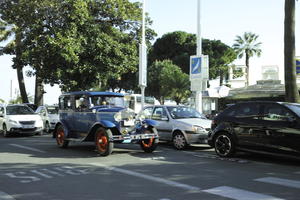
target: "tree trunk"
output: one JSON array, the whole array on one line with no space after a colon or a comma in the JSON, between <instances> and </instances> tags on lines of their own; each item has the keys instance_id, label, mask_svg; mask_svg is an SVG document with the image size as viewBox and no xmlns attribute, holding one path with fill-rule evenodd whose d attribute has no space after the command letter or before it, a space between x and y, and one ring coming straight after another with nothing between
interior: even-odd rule
<instances>
[{"instance_id":1,"label":"tree trunk","mask_svg":"<svg viewBox=\"0 0 300 200\"><path fill-rule=\"evenodd\" d=\"M23 73L23 63L21 59L22 49L21 41L22 37L21 33L18 28L16 32L16 40L15 38L16 46L16 55L14 64L17 71L17 75L19 86L20 93L22 100L23 103L29 103L29 102L26 90Z\"/></svg>"},{"instance_id":2,"label":"tree trunk","mask_svg":"<svg viewBox=\"0 0 300 200\"><path fill-rule=\"evenodd\" d=\"M291 102L300 102L298 88L297 89L296 77L296 73L295 52L295 0L285 0L285 11L284 32L284 56L285 78L285 91L286 101Z\"/></svg>"},{"instance_id":3,"label":"tree trunk","mask_svg":"<svg viewBox=\"0 0 300 200\"><path fill-rule=\"evenodd\" d=\"M44 101L43 103L43 98L44 90L43 81L40 77L39 75L39 71L37 68L36 74L35 87L35 91L34 104L38 106L43 105Z\"/></svg>"},{"instance_id":4,"label":"tree trunk","mask_svg":"<svg viewBox=\"0 0 300 200\"><path fill-rule=\"evenodd\" d=\"M245 55L246 53L246 75L245 80L246 78L245 82L245 85L246 87L249 86L249 58L250 58L248 53L246 51Z\"/></svg>"}]
</instances>

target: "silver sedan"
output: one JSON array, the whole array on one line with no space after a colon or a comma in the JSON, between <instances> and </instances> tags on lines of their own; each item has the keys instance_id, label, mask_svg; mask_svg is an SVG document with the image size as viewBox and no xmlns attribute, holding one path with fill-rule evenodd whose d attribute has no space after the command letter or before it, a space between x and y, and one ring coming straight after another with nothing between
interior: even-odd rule
<instances>
[{"instance_id":1,"label":"silver sedan","mask_svg":"<svg viewBox=\"0 0 300 200\"><path fill-rule=\"evenodd\" d=\"M176 149L180 150L183 149L190 144L207 144L208 133L211 127L211 121L206 118L201 114L194 109L186 106L174 106L158 105L156 106L147 106L138 114L138 118L143 119L150 119L154 120L159 124L156 126L159 136L159 140L171 141Z\"/></svg>"}]
</instances>

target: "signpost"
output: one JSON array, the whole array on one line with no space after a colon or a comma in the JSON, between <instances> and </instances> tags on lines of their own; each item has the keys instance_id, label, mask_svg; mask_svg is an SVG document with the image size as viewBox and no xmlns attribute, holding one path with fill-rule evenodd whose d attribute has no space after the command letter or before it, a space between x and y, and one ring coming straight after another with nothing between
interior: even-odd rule
<instances>
[{"instance_id":1,"label":"signpost","mask_svg":"<svg viewBox=\"0 0 300 200\"><path fill-rule=\"evenodd\" d=\"M296 59L296 75L300 76L300 57L296 57L295 61Z\"/></svg>"}]
</instances>

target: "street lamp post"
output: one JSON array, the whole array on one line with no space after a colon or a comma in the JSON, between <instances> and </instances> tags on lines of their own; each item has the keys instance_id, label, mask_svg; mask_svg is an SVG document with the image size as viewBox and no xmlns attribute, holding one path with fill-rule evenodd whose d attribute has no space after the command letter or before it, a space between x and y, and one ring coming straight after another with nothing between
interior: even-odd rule
<instances>
[{"instance_id":1,"label":"street lamp post","mask_svg":"<svg viewBox=\"0 0 300 200\"><path fill-rule=\"evenodd\" d=\"M198 57L202 56L202 46L201 29L201 0L198 0L197 3L197 49L196 54ZM202 112L202 87L200 87L196 92L195 101L196 110L199 110L197 111ZM200 81L202 82L202 80L198 80ZM201 86L203 85L201 83Z\"/></svg>"},{"instance_id":2,"label":"street lamp post","mask_svg":"<svg viewBox=\"0 0 300 200\"><path fill-rule=\"evenodd\" d=\"M142 13L142 38L141 43L139 46L139 86L141 89L141 105L142 109L144 107L145 97L145 89L147 85L147 48L145 42L145 0L143 0Z\"/></svg>"}]
</instances>

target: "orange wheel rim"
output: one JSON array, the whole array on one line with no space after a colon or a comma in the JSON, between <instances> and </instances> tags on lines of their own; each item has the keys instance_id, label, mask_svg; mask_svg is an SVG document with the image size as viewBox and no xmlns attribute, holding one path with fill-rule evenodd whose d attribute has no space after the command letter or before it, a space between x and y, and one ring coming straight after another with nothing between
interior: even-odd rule
<instances>
[{"instance_id":1,"label":"orange wheel rim","mask_svg":"<svg viewBox=\"0 0 300 200\"><path fill-rule=\"evenodd\" d=\"M60 131L59 129L56 137L57 143L58 145L62 145L64 141L64 132L61 128Z\"/></svg>"},{"instance_id":2,"label":"orange wheel rim","mask_svg":"<svg viewBox=\"0 0 300 200\"><path fill-rule=\"evenodd\" d=\"M154 139L152 138L151 138L148 140L146 141L148 142L142 141L142 145L147 148L151 147L153 143Z\"/></svg>"},{"instance_id":3,"label":"orange wheel rim","mask_svg":"<svg viewBox=\"0 0 300 200\"><path fill-rule=\"evenodd\" d=\"M98 133L97 137L96 144L99 150L102 152L106 151L107 147L108 141L107 137L105 136L103 131L102 131Z\"/></svg>"}]
</instances>

